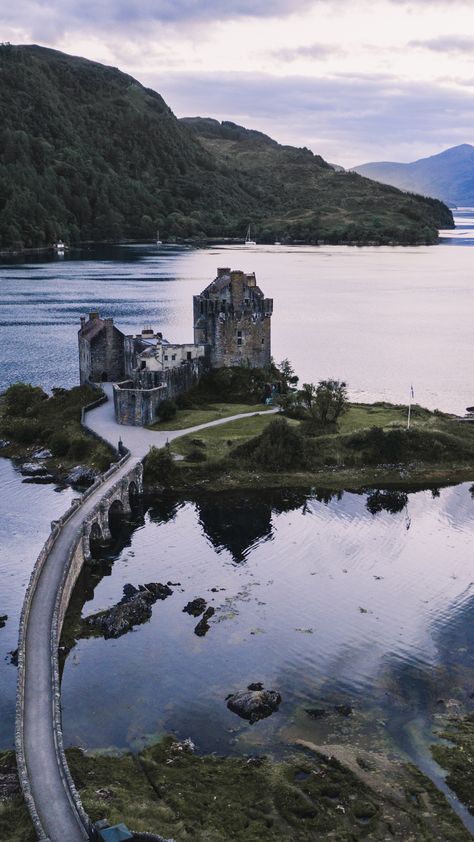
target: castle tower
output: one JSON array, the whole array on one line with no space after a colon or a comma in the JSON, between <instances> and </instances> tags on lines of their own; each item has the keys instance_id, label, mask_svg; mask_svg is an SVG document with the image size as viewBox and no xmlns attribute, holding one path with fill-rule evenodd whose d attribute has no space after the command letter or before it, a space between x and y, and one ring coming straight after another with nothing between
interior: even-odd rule
<instances>
[{"instance_id":1,"label":"castle tower","mask_svg":"<svg viewBox=\"0 0 474 842\"><path fill-rule=\"evenodd\" d=\"M88 319L81 317L81 326L78 333L79 351L80 383L110 381L116 381L124 378L124 335L115 326L112 318L101 319L98 312L91 312Z\"/></svg>"},{"instance_id":2,"label":"castle tower","mask_svg":"<svg viewBox=\"0 0 474 842\"><path fill-rule=\"evenodd\" d=\"M271 354L271 317L273 309L273 300L265 298L263 293L257 285L254 273L248 274L225 267L218 269L216 278L201 294L193 297L194 313L194 340L196 344L207 343L210 349L210 363L213 368L247 365L253 368L264 368L270 366Z\"/></svg>"}]
</instances>

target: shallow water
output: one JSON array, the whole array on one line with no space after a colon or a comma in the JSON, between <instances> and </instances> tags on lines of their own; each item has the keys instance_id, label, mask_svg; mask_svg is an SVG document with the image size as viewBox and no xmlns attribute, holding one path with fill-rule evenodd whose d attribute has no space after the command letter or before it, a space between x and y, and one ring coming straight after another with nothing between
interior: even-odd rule
<instances>
[{"instance_id":1,"label":"shallow water","mask_svg":"<svg viewBox=\"0 0 474 842\"><path fill-rule=\"evenodd\" d=\"M10 460L0 457L0 477L1 499L0 528L0 615L8 614L7 624L0 631L0 749L13 746L13 738L17 669L11 664L9 653L18 648L18 626L24 594L34 562L50 532L50 523L66 510L75 494L70 488L60 490L51 485L24 483L18 469Z\"/></svg>"},{"instance_id":2,"label":"shallow water","mask_svg":"<svg viewBox=\"0 0 474 842\"><path fill-rule=\"evenodd\" d=\"M66 742L91 747L137 748L167 731L191 738L202 752L245 752L255 749L274 752L298 737L315 740L345 718L334 717L334 705L350 704L361 719L368 744L374 737L374 720L386 722L377 738L406 742L405 727L418 716L426 723L439 708L440 698L455 698L469 705L474 683L473 633L471 618L474 596L470 544L474 537L474 501L467 484L434 492L410 493L406 507L395 515L387 511L371 514L367 507L367 495L346 493L325 501L315 494L292 491L253 495L220 494L182 503L170 500L149 508L143 519L123 528L121 547L107 557L113 564L92 592L90 578L83 616L114 605L121 597L124 583L180 582L169 599L155 604L151 621L117 640L85 639L78 642L65 663L62 698ZM257 681L280 692L284 700L279 712L253 726L226 709L225 696ZM216 608L207 636L200 638L193 633L197 620L182 612L185 604L199 595ZM332 716L314 721L304 710L323 707Z\"/></svg>"}]
</instances>

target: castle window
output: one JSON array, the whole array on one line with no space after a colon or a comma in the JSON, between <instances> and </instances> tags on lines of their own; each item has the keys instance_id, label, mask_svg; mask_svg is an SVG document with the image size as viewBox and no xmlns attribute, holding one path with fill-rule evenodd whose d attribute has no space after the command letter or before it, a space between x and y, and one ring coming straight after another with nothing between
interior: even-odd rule
<instances>
[{"instance_id":1,"label":"castle window","mask_svg":"<svg viewBox=\"0 0 474 842\"><path fill-rule=\"evenodd\" d=\"M176 354L173 354L172 357L172 361L175 361L176 359Z\"/></svg>"},{"instance_id":2,"label":"castle window","mask_svg":"<svg viewBox=\"0 0 474 842\"><path fill-rule=\"evenodd\" d=\"M242 337L242 331L237 331L237 335L238 337Z\"/></svg>"},{"instance_id":3,"label":"castle window","mask_svg":"<svg viewBox=\"0 0 474 842\"><path fill-rule=\"evenodd\" d=\"M164 358L165 361L168 361L168 355L165 355Z\"/></svg>"},{"instance_id":4,"label":"castle window","mask_svg":"<svg viewBox=\"0 0 474 842\"><path fill-rule=\"evenodd\" d=\"M192 358L192 352L188 351L187 354L187 360L191 360Z\"/></svg>"},{"instance_id":5,"label":"castle window","mask_svg":"<svg viewBox=\"0 0 474 842\"><path fill-rule=\"evenodd\" d=\"M261 342L262 346L265 342L265 339L262 339Z\"/></svg>"}]
</instances>

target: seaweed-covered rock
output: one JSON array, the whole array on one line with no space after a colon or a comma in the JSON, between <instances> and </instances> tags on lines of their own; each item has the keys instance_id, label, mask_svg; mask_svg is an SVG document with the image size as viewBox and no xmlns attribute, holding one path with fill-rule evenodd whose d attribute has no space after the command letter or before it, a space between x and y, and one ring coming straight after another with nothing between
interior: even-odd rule
<instances>
[{"instance_id":1,"label":"seaweed-covered rock","mask_svg":"<svg viewBox=\"0 0 474 842\"><path fill-rule=\"evenodd\" d=\"M282 700L280 694L274 690L254 690L248 689L231 695L227 700L227 706L230 710L248 721L252 724L268 716L277 711ZM251 687L255 685L248 685Z\"/></svg>"},{"instance_id":2,"label":"seaweed-covered rock","mask_svg":"<svg viewBox=\"0 0 474 842\"><path fill-rule=\"evenodd\" d=\"M201 615L205 611L207 604L206 600L202 598L196 598L193 600L189 601L183 609L183 612L190 614L192 616L197 617Z\"/></svg>"},{"instance_id":3,"label":"seaweed-covered rock","mask_svg":"<svg viewBox=\"0 0 474 842\"><path fill-rule=\"evenodd\" d=\"M85 625L99 629L106 639L119 637L131 630L134 626L142 624L152 617L152 606L156 601L165 599L173 593L170 587L161 583L149 583L136 588L129 583L124 586L124 595L121 601L111 608L100 612L85 619Z\"/></svg>"},{"instance_id":4,"label":"seaweed-covered rock","mask_svg":"<svg viewBox=\"0 0 474 842\"><path fill-rule=\"evenodd\" d=\"M198 636L204 636L208 632L210 627L208 621L214 614L216 610L212 607L206 608L206 610L201 619L194 629L194 633Z\"/></svg>"},{"instance_id":5,"label":"seaweed-covered rock","mask_svg":"<svg viewBox=\"0 0 474 842\"><path fill-rule=\"evenodd\" d=\"M49 473L46 467L40 464L29 462L22 465L20 469L20 473L24 476L29 477L41 477L45 476Z\"/></svg>"},{"instance_id":6,"label":"seaweed-covered rock","mask_svg":"<svg viewBox=\"0 0 474 842\"><path fill-rule=\"evenodd\" d=\"M0 615L0 629L4 627L8 619L8 615Z\"/></svg>"},{"instance_id":7,"label":"seaweed-covered rock","mask_svg":"<svg viewBox=\"0 0 474 842\"><path fill-rule=\"evenodd\" d=\"M51 450L47 449L48 448L44 448L40 450L33 453L32 458L36 460L41 460L48 459L52 458L53 454L52 454Z\"/></svg>"},{"instance_id":8,"label":"seaweed-covered rock","mask_svg":"<svg viewBox=\"0 0 474 842\"><path fill-rule=\"evenodd\" d=\"M76 466L68 473L66 480L71 486L89 486L94 482L97 476L97 472L94 470L86 466Z\"/></svg>"}]
</instances>

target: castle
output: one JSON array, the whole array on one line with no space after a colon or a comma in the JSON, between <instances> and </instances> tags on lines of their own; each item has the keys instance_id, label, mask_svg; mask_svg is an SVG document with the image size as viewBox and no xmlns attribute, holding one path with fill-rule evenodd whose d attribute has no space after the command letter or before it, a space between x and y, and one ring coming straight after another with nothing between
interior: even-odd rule
<instances>
[{"instance_id":1,"label":"castle","mask_svg":"<svg viewBox=\"0 0 474 842\"><path fill-rule=\"evenodd\" d=\"M194 344L173 344L164 339L162 334L146 326L139 335L124 335L114 324L111 318L101 319L98 312L91 312L88 319L82 317L78 335L80 383L112 381L113 385L115 415L118 423L143 426L155 422L161 402L184 393L197 383L206 370L228 366L269 367L271 359L271 318L274 300L265 298L256 281L255 273L248 274L225 267L218 269L217 276L201 293L193 297L194 329Z\"/></svg>"}]
</instances>

